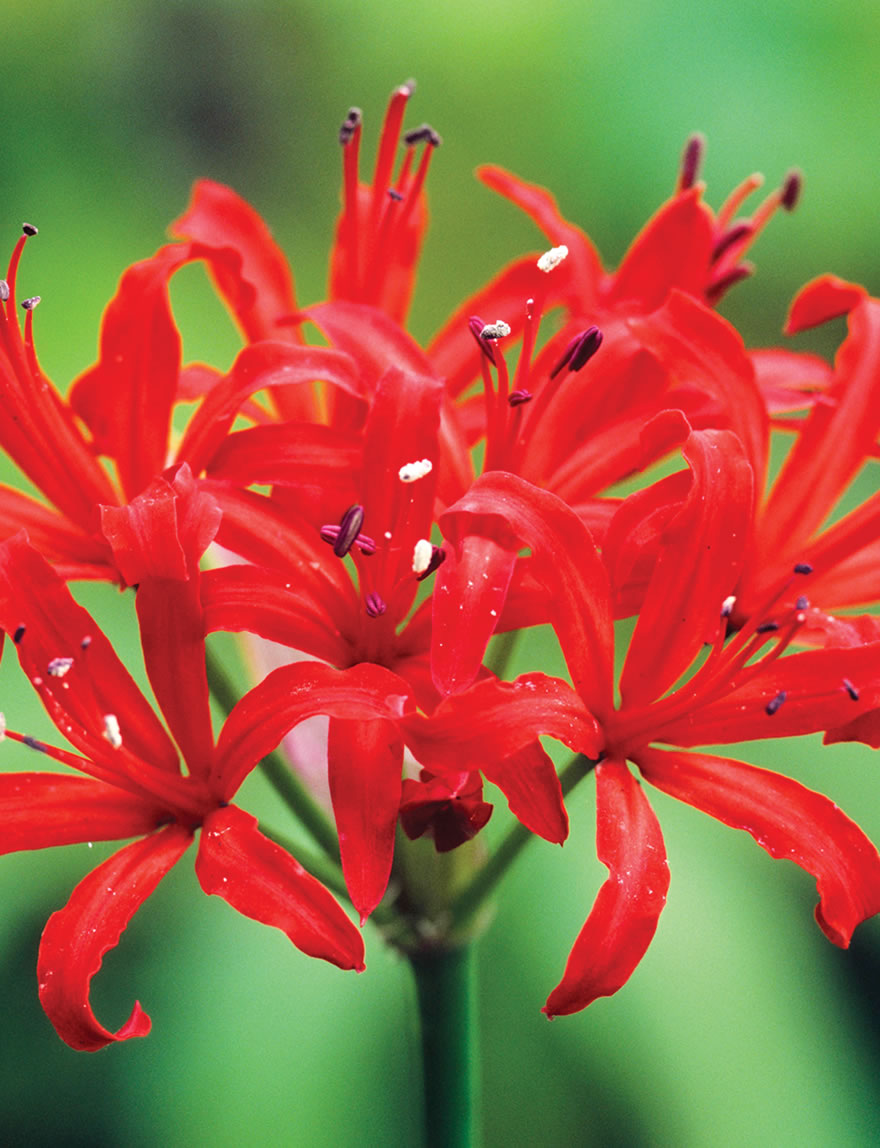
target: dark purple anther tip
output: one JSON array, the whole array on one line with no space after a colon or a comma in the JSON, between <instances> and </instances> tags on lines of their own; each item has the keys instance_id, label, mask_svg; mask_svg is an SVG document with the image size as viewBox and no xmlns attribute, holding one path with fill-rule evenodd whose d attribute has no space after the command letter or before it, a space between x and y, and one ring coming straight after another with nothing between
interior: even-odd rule
<instances>
[{"instance_id":1,"label":"dark purple anther tip","mask_svg":"<svg viewBox=\"0 0 880 1148\"><path fill-rule=\"evenodd\" d=\"M765 711L768 716L773 716L780 708L785 701L788 693L784 690L781 690L772 700L766 704Z\"/></svg>"},{"instance_id":2,"label":"dark purple anther tip","mask_svg":"<svg viewBox=\"0 0 880 1148\"><path fill-rule=\"evenodd\" d=\"M532 400L534 396L531 393L524 390L514 390L508 397L508 403L512 408L526 404Z\"/></svg>"},{"instance_id":3,"label":"dark purple anther tip","mask_svg":"<svg viewBox=\"0 0 880 1148\"><path fill-rule=\"evenodd\" d=\"M842 682L843 687L849 696L854 701L858 701L860 696L858 689L855 687L849 679L843 679Z\"/></svg>"},{"instance_id":4,"label":"dark purple anther tip","mask_svg":"<svg viewBox=\"0 0 880 1148\"><path fill-rule=\"evenodd\" d=\"M38 228L30 223L23 223L22 230L24 235L30 237L35 236L38 232Z\"/></svg>"},{"instance_id":5,"label":"dark purple anther tip","mask_svg":"<svg viewBox=\"0 0 880 1148\"><path fill-rule=\"evenodd\" d=\"M388 189L388 195L391 200L395 202L402 202L404 198L403 194L402 194L394 189Z\"/></svg>"},{"instance_id":6,"label":"dark purple anther tip","mask_svg":"<svg viewBox=\"0 0 880 1148\"><path fill-rule=\"evenodd\" d=\"M5 280L0 280L0 302L4 302L8 300L10 296L10 290L8 282Z\"/></svg>"},{"instance_id":7,"label":"dark purple anther tip","mask_svg":"<svg viewBox=\"0 0 880 1148\"><path fill-rule=\"evenodd\" d=\"M21 306L24 310L29 311L34 310L41 300L41 296L33 296L22 301Z\"/></svg>"},{"instance_id":8,"label":"dark purple anther tip","mask_svg":"<svg viewBox=\"0 0 880 1148\"><path fill-rule=\"evenodd\" d=\"M13 642L18 645L22 640L26 632L26 626L23 624L18 625L13 634Z\"/></svg>"},{"instance_id":9,"label":"dark purple anther tip","mask_svg":"<svg viewBox=\"0 0 880 1148\"><path fill-rule=\"evenodd\" d=\"M22 743L31 748L40 752L46 752L47 748L45 744L30 735L22 737Z\"/></svg>"},{"instance_id":10,"label":"dark purple anther tip","mask_svg":"<svg viewBox=\"0 0 880 1148\"><path fill-rule=\"evenodd\" d=\"M793 571L795 574L804 575L810 575L813 571L813 567L807 563L799 562L794 566Z\"/></svg>"},{"instance_id":11,"label":"dark purple anther tip","mask_svg":"<svg viewBox=\"0 0 880 1148\"><path fill-rule=\"evenodd\" d=\"M403 143L407 146L413 146L421 142L425 142L434 147L440 146L442 140L438 133L429 125L425 123L403 134Z\"/></svg>"},{"instance_id":12,"label":"dark purple anther tip","mask_svg":"<svg viewBox=\"0 0 880 1148\"><path fill-rule=\"evenodd\" d=\"M783 183L781 191L780 206L785 210L789 212L793 211L799 202L803 186L803 177L801 172L795 169L788 173Z\"/></svg>"},{"instance_id":13,"label":"dark purple anther tip","mask_svg":"<svg viewBox=\"0 0 880 1148\"><path fill-rule=\"evenodd\" d=\"M688 139L682 154L679 178L679 190L683 191L693 187L699 175L699 171L705 149L705 137L700 133L694 133Z\"/></svg>"},{"instance_id":14,"label":"dark purple anther tip","mask_svg":"<svg viewBox=\"0 0 880 1148\"><path fill-rule=\"evenodd\" d=\"M483 331L486 325L479 316L471 316L468 320L468 327L476 341L483 355L494 365L496 365L493 345L481 337Z\"/></svg>"},{"instance_id":15,"label":"dark purple anther tip","mask_svg":"<svg viewBox=\"0 0 880 1148\"><path fill-rule=\"evenodd\" d=\"M348 112L339 130L339 142L342 146L346 146L350 142L362 120L362 112L360 108L355 107L351 107Z\"/></svg>"},{"instance_id":16,"label":"dark purple anther tip","mask_svg":"<svg viewBox=\"0 0 880 1148\"><path fill-rule=\"evenodd\" d=\"M417 575L417 581L422 581L434 572L446 560L446 551L442 548L435 545L432 548L432 553L431 558L426 569Z\"/></svg>"},{"instance_id":17,"label":"dark purple anther tip","mask_svg":"<svg viewBox=\"0 0 880 1148\"><path fill-rule=\"evenodd\" d=\"M601 332L596 326L592 326L572 339L561 357L551 371L549 376L552 380L566 367L571 371L579 371L595 354L601 345L603 337Z\"/></svg>"},{"instance_id":18,"label":"dark purple anther tip","mask_svg":"<svg viewBox=\"0 0 880 1148\"><path fill-rule=\"evenodd\" d=\"M807 610L810 604L809 600L806 596L802 595L796 599L795 606L796 610L801 611Z\"/></svg>"},{"instance_id":19,"label":"dark purple anther tip","mask_svg":"<svg viewBox=\"0 0 880 1148\"><path fill-rule=\"evenodd\" d=\"M333 544L334 554L338 557L344 557L350 550L360 532L364 517L364 510L361 505L355 504L346 511L341 520L338 535Z\"/></svg>"},{"instance_id":20,"label":"dark purple anther tip","mask_svg":"<svg viewBox=\"0 0 880 1148\"><path fill-rule=\"evenodd\" d=\"M370 618L375 618L381 616L386 612L387 606L385 602L377 592L372 592L365 597L365 604L366 612Z\"/></svg>"},{"instance_id":21,"label":"dark purple anther tip","mask_svg":"<svg viewBox=\"0 0 880 1148\"><path fill-rule=\"evenodd\" d=\"M778 631L779 625L777 621L768 621L761 624L756 627L756 633L761 634Z\"/></svg>"},{"instance_id":22,"label":"dark purple anther tip","mask_svg":"<svg viewBox=\"0 0 880 1148\"><path fill-rule=\"evenodd\" d=\"M751 235L754 231L754 226L744 220L730 227L716 242L711 253L711 262L715 263L735 244Z\"/></svg>"}]
</instances>

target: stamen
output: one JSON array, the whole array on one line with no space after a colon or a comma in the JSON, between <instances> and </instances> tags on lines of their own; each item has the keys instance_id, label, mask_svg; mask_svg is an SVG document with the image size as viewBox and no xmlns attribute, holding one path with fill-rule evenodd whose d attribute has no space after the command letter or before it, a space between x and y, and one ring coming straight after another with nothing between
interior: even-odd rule
<instances>
[{"instance_id":1,"label":"stamen","mask_svg":"<svg viewBox=\"0 0 880 1148\"><path fill-rule=\"evenodd\" d=\"M22 640L26 632L26 627L24 624L20 624L15 630L13 634L13 642L18 645Z\"/></svg>"},{"instance_id":2,"label":"stamen","mask_svg":"<svg viewBox=\"0 0 880 1148\"><path fill-rule=\"evenodd\" d=\"M803 186L803 176L799 170L794 169L787 174L782 187L780 199L780 206L788 212L793 211L798 204Z\"/></svg>"},{"instance_id":3,"label":"stamen","mask_svg":"<svg viewBox=\"0 0 880 1148\"><path fill-rule=\"evenodd\" d=\"M725 293L738 283L751 276L755 271L754 265L748 262L739 264L710 284L706 290L706 298L711 303L717 303Z\"/></svg>"},{"instance_id":4,"label":"stamen","mask_svg":"<svg viewBox=\"0 0 880 1148\"><path fill-rule=\"evenodd\" d=\"M423 538L418 540L415 545L413 554L412 567L413 572L419 575L427 571L429 565L433 554L433 544L428 540Z\"/></svg>"},{"instance_id":5,"label":"stamen","mask_svg":"<svg viewBox=\"0 0 880 1148\"><path fill-rule=\"evenodd\" d=\"M72 657L55 657L48 662L47 672L50 676L58 678L64 678L73 666L74 660Z\"/></svg>"},{"instance_id":6,"label":"stamen","mask_svg":"<svg viewBox=\"0 0 880 1148\"><path fill-rule=\"evenodd\" d=\"M388 195L390 199L394 202L402 202L404 199L404 195L396 190L394 189L388 189Z\"/></svg>"},{"instance_id":7,"label":"stamen","mask_svg":"<svg viewBox=\"0 0 880 1148\"><path fill-rule=\"evenodd\" d=\"M80 648L84 651L88 649L92 643L92 635L85 635L81 640L80 644Z\"/></svg>"},{"instance_id":8,"label":"stamen","mask_svg":"<svg viewBox=\"0 0 880 1148\"><path fill-rule=\"evenodd\" d=\"M118 718L113 714L103 714L104 736L114 749L120 749L123 743Z\"/></svg>"},{"instance_id":9,"label":"stamen","mask_svg":"<svg viewBox=\"0 0 880 1148\"><path fill-rule=\"evenodd\" d=\"M24 735L21 740L24 744L33 749L44 753L48 753L48 747L43 743L34 738L29 735Z\"/></svg>"},{"instance_id":10,"label":"stamen","mask_svg":"<svg viewBox=\"0 0 880 1148\"><path fill-rule=\"evenodd\" d=\"M348 112L339 130L339 142L343 147L349 144L355 132L362 122L362 110L357 107L351 107Z\"/></svg>"},{"instance_id":11,"label":"stamen","mask_svg":"<svg viewBox=\"0 0 880 1148\"><path fill-rule=\"evenodd\" d=\"M749 222L743 221L734 225L715 242L710 258L711 263L717 263L726 252L738 242L751 236L754 231L754 226Z\"/></svg>"},{"instance_id":12,"label":"stamen","mask_svg":"<svg viewBox=\"0 0 880 1148\"><path fill-rule=\"evenodd\" d=\"M683 152L679 172L678 191L685 191L693 187L699 175L699 171L705 149L705 137L700 133L694 133L688 138Z\"/></svg>"},{"instance_id":13,"label":"stamen","mask_svg":"<svg viewBox=\"0 0 880 1148\"><path fill-rule=\"evenodd\" d=\"M780 708L787 698L787 693L785 690L781 690L765 707L765 711L768 716L773 716Z\"/></svg>"},{"instance_id":14,"label":"stamen","mask_svg":"<svg viewBox=\"0 0 880 1148\"><path fill-rule=\"evenodd\" d=\"M858 701L860 696L859 691L852 683L849 679L844 678L842 681L842 685L845 690L853 701Z\"/></svg>"},{"instance_id":15,"label":"stamen","mask_svg":"<svg viewBox=\"0 0 880 1148\"><path fill-rule=\"evenodd\" d=\"M779 622L770 620L760 624L755 627L755 633L761 634L778 631L779 627Z\"/></svg>"},{"instance_id":16,"label":"stamen","mask_svg":"<svg viewBox=\"0 0 880 1148\"><path fill-rule=\"evenodd\" d=\"M41 296L35 296L26 299L21 302L21 306L25 311L33 311L41 301Z\"/></svg>"},{"instance_id":17,"label":"stamen","mask_svg":"<svg viewBox=\"0 0 880 1148\"><path fill-rule=\"evenodd\" d=\"M365 603L366 612L370 618L376 618L382 615L386 612L387 606L383 598L377 592L371 592L366 596Z\"/></svg>"},{"instance_id":18,"label":"stamen","mask_svg":"<svg viewBox=\"0 0 880 1148\"><path fill-rule=\"evenodd\" d=\"M421 459L404 465L399 468L398 475L401 482L406 483L411 483L417 481L431 473L433 467L432 462L428 459Z\"/></svg>"},{"instance_id":19,"label":"stamen","mask_svg":"<svg viewBox=\"0 0 880 1148\"><path fill-rule=\"evenodd\" d=\"M810 605L809 600L806 596L801 595L796 599L795 606L797 611L804 611L808 609Z\"/></svg>"},{"instance_id":20,"label":"stamen","mask_svg":"<svg viewBox=\"0 0 880 1148\"><path fill-rule=\"evenodd\" d=\"M6 302L10 297L10 288L8 282L3 278L0 282L0 302Z\"/></svg>"},{"instance_id":21,"label":"stamen","mask_svg":"<svg viewBox=\"0 0 880 1148\"><path fill-rule=\"evenodd\" d=\"M559 245L542 254L537 261L537 266L539 270L546 273L550 272L567 258L570 249L565 245Z\"/></svg>"},{"instance_id":22,"label":"stamen","mask_svg":"<svg viewBox=\"0 0 880 1148\"><path fill-rule=\"evenodd\" d=\"M325 525L320 528L320 538L333 546L334 554L338 557L344 557L350 550L353 545L357 545L359 550L366 555L374 554L376 548L373 539L360 533L360 527L363 523L364 511L362 506L355 504L346 511L342 518L339 526L331 525Z\"/></svg>"},{"instance_id":23,"label":"stamen","mask_svg":"<svg viewBox=\"0 0 880 1148\"><path fill-rule=\"evenodd\" d=\"M497 319L494 323L486 324L480 332L480 338L484 340L497 339L510 335L511 331L510 325L503 320Z\"/></svg>"},{"instance_id":24,"label":"stamen","mask_svg":"<svg viewBox=\"0 0 880 1148\"><path fill-rule=\"evenodd\" d=\"M553 380L565 367L574 372L581 370L597 351L601 345L603 338L602 334L598 327L592 325L571 340L562 356L551 371L549 377Z\"/></svg>"},{"instance_id":25,"label":"stamen","mask_svg":"<svg viewBox=\"0 0 880 1148\"><path fill-rule=\"evenodd\" d=\"M530 392L523 390L515 390L509 395L507 400L509 405L512 407L520 406L529 402L535 397Z\"/></svg>"},{"instance_id":26,"label":"stamen","mask_svg":"<svg viewBox=\"0 0 880 1148\"><path fill-rule=\"evenodd\" d=\"M493 344L482 337L482 333L486 325L479 316L471 316L468 321L468 326L482 353L494 366L496 364Z\"/></svg>"},{"instance_id":27,"label":"stamen","mask_svg":"<svg viewBox=\"0 0 880 1148\"><path fill-rule=\"evenodd\" d=\"M721 617L726 618L730 617L736 602L736 595L730 595L724 599L721 609Z\"/></svg>"},{"instance_id":28,"label":"stamen","mask_svg":"<svg viewBox=\"0 0 880 1148\"><path fill-rule=\"evenodd\" d=\"M797 563L793 569L793 573L801 575L810 575L813 571L813 567L807 563Z\"/></svg>"},{"instance_id":29,"label":"stamen","mask_svg":"<svg viewBox=\"0 0 880 1148\"><path fill-rule=\"evenodd\" d=\"M414 551L413 570L417 575L417 580L421 582L431 575L445 560L446 556L446 552L443 548L427 543L430 547L430 554L426 563L421 570L417 570L416 554ZM427 540L422 540L416 544L415 551L418 551L422 542L427 542ZM419 563L422 563L424 555L419 555Z\"/></svg>"},{"instance_id":30,"label":"stamen","mask_svg":"<svg viewBox=\"0 0 880 1148\"><path fill-rule=\"evenodd\" d=\"M434 147L440 146L442 140L438 133L427 123L424 123L418 127L403 134L403 143L407 146L413 146L418 143L425 142Z\"/></svg>"},{"instance_id":31,"label":"stamen","mask_svg":"<svg viewBox=\"0 0 880 1148\"><path fill-rule=\"evenodd\" d=\"M31 224L25 222L22 226L23 235L30 237L34 236L38 234L38 228Z\"/></svg>"}]
</instances>

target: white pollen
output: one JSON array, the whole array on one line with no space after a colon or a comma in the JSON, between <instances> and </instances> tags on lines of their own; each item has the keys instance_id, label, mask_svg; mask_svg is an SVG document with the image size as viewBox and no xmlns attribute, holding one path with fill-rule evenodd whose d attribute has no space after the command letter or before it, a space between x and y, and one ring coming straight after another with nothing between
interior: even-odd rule
<instances>
[{"instance_id":1,"label":"white pollen","mask_svg":"<svg viewBox=\"0 0 880 1148\"><path fill-rule=\"evenodd\" d=\"M494 323L487 324L481 329L480 336L483 339L498 339L510 335L511 331L510 325L502 319L496 319Z\"/></svg>"},{"instance_id":2,"label":"white pollen","mask_svg":"<svg viewBox=\"0 0 880 1148\"><path fill-rule=\"evenodd\" d=\"M726 618L730 616L733 610L736 600L736 595L730 595L723 600L721 611L721 616Z\"/></svg>"},{"instance_id":3,"label":"white pollen","mask_svg":"<svg viewBox=\"0 0 880 1148\"><path fill-rule=\"evenodd\" d=\"M426 539L419 539L415 545L413 554L412 569L415 574L422 574L428 569L433 553L433 547L431 542Z\"/></svg>"},{"instance_id":4,"label":"white pollen","mask_svg":"<svg viewBox=\"0 0 880 1148\"><path fill-rule=\"evenodd\" d=\"M538 269L546 273L548 273L560 264L569 254L569 248L565 245L561 245L553 248L541 255L537 262Z\"/></svg>"},{"instance_id":5,"label":"white pollen","mask_svg":"<svg viewBox=\"0 0 880 1148\"><path fill-rule=\"evenodd\" d=\"M406 483L414 482L426 476L432 471L433 467L432 462L428 459L422 459L406 464L400 468L398 473L400 481Z\"/></svg>"},{"instance_id":6,"label":"white pollen","mask_svg":"<svg viewBox=\"0 0 880 1148\"><path fill-rule=\"evenodd\" d=\"M69 672L73 665L73 659L69 657L55 657L48 663L47 670L48 674L53 677L62 678Z\"/></svg>"},{"instance_id":7,"label":"white pollen","mask_svg":"<svg viewBox=\"0 0 880 1148\"><path fill-rule=\"evenodd\" d=\"M104 735L114 749L118 749L122 746L123 742L117 717L113 714L105 714L103 717Z\"/></svg>"}]
</instances>

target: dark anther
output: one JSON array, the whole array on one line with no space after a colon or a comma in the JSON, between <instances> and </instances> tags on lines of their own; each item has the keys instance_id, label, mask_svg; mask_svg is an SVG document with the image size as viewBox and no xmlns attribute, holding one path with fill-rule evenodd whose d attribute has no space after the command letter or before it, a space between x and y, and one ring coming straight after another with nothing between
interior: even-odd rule
<instances>
[{"instance_id":1,"label":"dark anther","mask_svg":"<svg viewBox=\"0 0 880 1148\"><path fill-rule=\"evenodd\" d=\"M852 682L845 678L842 682L843 687L853 701L858 701L860 696L858 689L852 684Z\"/></svg>"},{"instance_id":2,"label":"dark anther","mask_svg":"<svg viewBox=\"0 0 880 1148\"><path fill-rule=\"evenodd\" d=\"M692 187L697 180L702 159L705 148L705 137L700 133L695 133L688 138L682 155L679 178L679 190L683 191Z\"/></svg>"},{"instance_id":3,"label":"dark anther","mask_svg":"<svg viewBox=\"0 0 880 1148\"><path fill-rule=\"evenodd\" d=\"M0 280L0 302L4 302L8 300L10 296L10 290L8 282L5 280Z\"/></svg>"},{"instance_id":4,"label":"dark anther","mask_svg":"<svg viewBox=\"0 0 880 1148\"><path fill-rule=\"evenodd\" d=\"M813 572L813 567L807 563L798 563L794 566L793 571L795 574L808 575Z\"/></svg>"},{"instance_id":5,"label":"dark anther","mask_svg":"<svg viewBox=\"0 0 880 1148\"><path fill-rule=\"evenodd\" d=\"M781 690L772 700L766 704L765 711L768 716L773 716L780 708L785 701L787 696L786 690Z\"/></svg>"},{"instance_id":6,"label":"dark anther","mask_svg":"<svg viewBox=\"0 0 880 1148\"><path fill-rule=\"evenodd\" d=\"M22 743L29 747L40 752L47 752L47 746L35 738L28 735L22 738Z\"/></svg>"},{"instance_id":7,"label":"dark anther","mask_svg":"<svg viewBox=\"0 0 880 1148\"><path fill-rule=\"evenodd\" d=\"M417 575L417 581L422 581L435 571L446 560L446 551L442 548L435 545L432 548L432 554L426 569Z\"/></svg>"},{"instance_id":8,"label":"dark anther","mask_svg":"<svg viewBox=\"0 0 880 1148\"><path fill-rule=\"evenodd\" d=\"M362 112L360 108L352 107L349 110L339 130L339 142L342 146L346 146L351 140L357 128L360 124L362 120Z\"/></svg>"},{"instance_id":9,"label":"dark anther","mask_svg":"<svg viewBox=\"0 0 880 1148\"><path fill-rule=\"evenodd\" d=\"M19 644L23 638L26 632L26 626L23 624L18 625L13 634L13 641L15 644Z\"/></svg>"},{"instance_id":10,"label":"dark anther","mask_svg":"<svg viewBox=\"0 0 880 1148\"><path fill-rule=\"evenodd\" d=\"M810 604L809 599L805 596L801 595L796 599L795 606L796 610L801 611L807 610Z\"/></svg>"},{"instance_id":11,"label":"dark anther","mask_svg":"<svg viewBox=\"0 0 880 1148\"><path fill-rule=\"evenodd\" d=\"M395 202L402 202L404 198L403 194L402 194L394 189L388 189L388 195L391 200Z\"/></svg>"},{"instance_id":12,"label":"dark anther","mask_svg":"<svg viewBox=\"0 0 880 1148\"><path fill-rule=\"evenodd\" d=\"M87 650L90 646L93 640L91 635L86 635L81 639L80 646L83 651Z\"/></svg>"},{"instance_id":13,"label":"dark anther","mask_svg":"<svg viewBox=\"0 0 880 1148\"><path fill-rule=\"evenodd\" d=\"M711 254L711 262L716 262L736 243L752 234L754 230L753 224L743 221L731 227L716 241Z\"/></svg>"},{"instance_id":14,"label":"dark anther","mask_svg":"<svg viewBox=\"0 0 880 1148\"><path fill-rule=\"evenodd\" d=\"M478 316L471 316L468 321L468 325L469 329L476 341L483 355L495 366L496 363L493 346L482 338L481 334L485 326L483 320Z\"/></svg>"},{"instance_id":15,"label":"dark anther","mask_svg":"<svg viewBox=\"0 0 880 1148\"><path fill-rule=\"evenodd\" d=\"M372 592L365 597L365 605L366 611L369 617L374 618L381 616L386 612L387 606L385 602L377 592Z\"/></svg>"},{"instance_id":16,"label":"dark anther","mask_svg":"<svg viewBox=\"0 0 880 1148\"><path fill-rule=\"evenodd\" d=\"M32 311L41 301L41 296L35 296L23 300L21 304L22 308L27 311Z\"/></svg>"},{"instance_id":17,"label":"dark anther","mask_svg":"<svg viewBox=\"0 0 880 1148\"><path fill-rule=\"evenodd\" d=\"M515 390L509 394L507 402L511 407L515 407L523 405L531 401L534 397L531 393L524 390Z\"/></svg>"},{"instance_id":18,"label":"dark anther","mask_svg":"<svg viewBox=\"0 0 880 1148\"><path fill-rule=\"evenodd\" d=\"M591 326L571 340L562 356L551 371L549 378L554 378L566 367L571 371L579 371L598 350L602 342L602 332L595 326Z\"/></svg>"},{"instance_id":19,"label":"dark anther","mask_svg":"<svg viewBox=\"0 0 880 1148\"><path fill-rule=\"evenodd\" d=\"M710 284L706 291L707 301L713 304L718 302L728 290L754 273L754 264L743 262L732 268Z\"/></svg>"},{"instance_id":20,"label":"dark anther","mask_svg":"<svg viewBox=\"0 0 880 1148\"><path fill-rule=\"evenodd\" d=\"M38 232L38 228L31 224L27 223L23 223L22 228L23 234L28 237L35 236Z\"/></svg>"},{"instance_id":21,"label":"dark anther","mask_svg":"<svg viewBox=\"0 0 880 1148\"><path fill-rule=\"evenodd\" d=\"M403 134L403 143L407 146L412 146L421 142L429 143L433 147L438 147L442 142L441 138L437 132L429 125L425 123Z\"/></svg>"},{"instance_id":22,"label":"dark anther","mask_svg":"<svg viewBox=\"0 0 880 1148\"><path fill-rule=\"evenodd\" d=\"M760 634L777 631L779 629L779 625L777 621L768 621L763 623L762 623L756 627L756 633Z\"/></svg>"},{"instance_id":23,"label":"dark anther","mask_svg":"<svg viewBox=\"0 0 880 1148\"><path fill-rule=\"evenodd\" d=\"M356 503L346 511L341 520L339 533L333 544L334 553L339 557L344 557L350 550L360 532L364 517L364 508Z\"/></svg>"},{"instance_id":24,"label":"dark anther","mask_svg":"<svg viewBox=\"0 0 880 1148\"><path fill-rule=\"evenodd\" d=\"M781 192L780 205L783 209L789 212L793 211L799 200L803 186L803 177L800 171L795 169L789 172L784 181Z\"/></svg>"}]
</instances>

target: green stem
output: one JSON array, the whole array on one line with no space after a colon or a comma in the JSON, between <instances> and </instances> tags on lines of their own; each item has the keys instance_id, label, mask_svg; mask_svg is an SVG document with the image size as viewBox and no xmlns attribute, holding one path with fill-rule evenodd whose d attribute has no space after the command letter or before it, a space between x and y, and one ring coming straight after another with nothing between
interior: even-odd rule
<instances>
[{"instance_id":1,"label":"green stem","mask_svg":"<svg viewBox=\"0 0 880 1148\"><path fill-rule=\"evenodd\" d=\"M480 1141L479 1096L479 1073L476 1004L476 964L473 944L459 948L418 952L408 955L415 978L421 1026L424 1083L426 1148L478 1148Z\"/></svg>"},{"instance_id":2,"label":"green stem","mask_svg":"<svg viewBox=\"0 0 880 1148\"><path fill-rule=\"evenodd\" d=\"M277 749L262 760L259 767L276 792L327 855L338 864L339 858L339 849L337 836L330 822L319 805ZM239 699L239 695L220 660L211 650L206 650L207 675L210 691L227 716Z\"/></svg>"},{"instance_id":3,"label":"green stem","mask_svg":"<svg viewBox=\"0 0 880 1148\"><path fill-rule=\"evenodd\" d=\"M511 829L483 866L453 901L450 907L456 926L463 924L482 904L526 844L534 838L534 834L518 821ZM598 763L581 755L575 755L559 775L563 796L567 796L578 782L588 775Z\"/></svg>"}]
</instances>

